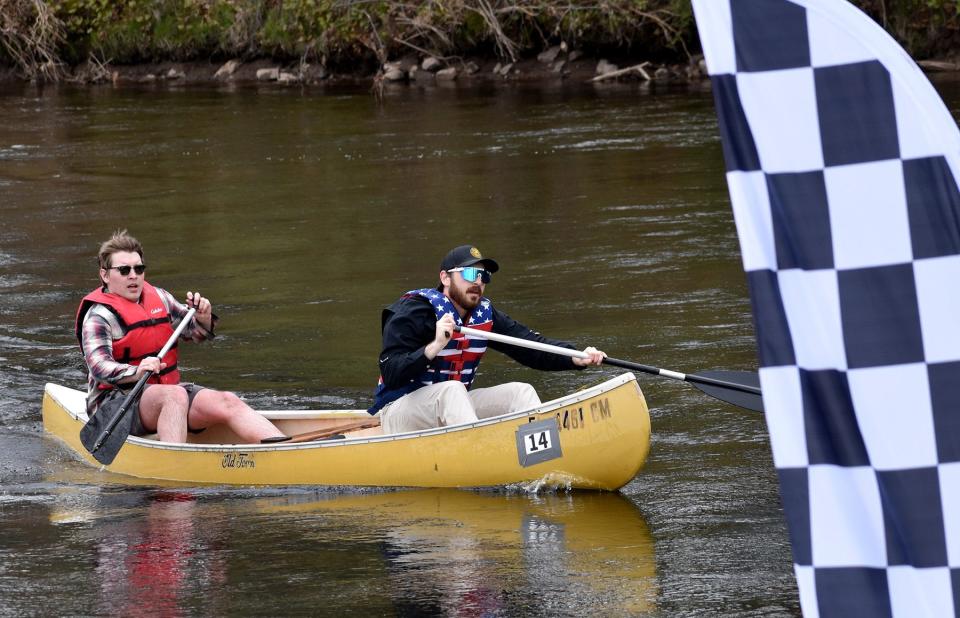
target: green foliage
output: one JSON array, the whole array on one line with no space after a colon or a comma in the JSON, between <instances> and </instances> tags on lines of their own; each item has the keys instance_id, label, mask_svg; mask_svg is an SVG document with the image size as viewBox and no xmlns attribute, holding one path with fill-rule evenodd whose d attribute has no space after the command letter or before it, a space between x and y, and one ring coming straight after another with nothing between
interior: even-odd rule
<instances>
[{"instance_id":1,"label":"green foliage","mask_svg":"<svg viewBox=\"0 0 960 618\"><path fill-rule=\"evenodd\" d=\"M926 0L926 4L929 8L934 9L949 11L955 14L960 14L960 4L953 0Z\"/></svg>"},{"instance_id":2,"label":"green foliage","mask_svg":"<svg viewBox=\"0 0 960 618\"><path fill-rule=\"evenodd\" d=\"M187 58L217 52L234 22L236 10L233 2L222 0L53 0L50 4L66 27L68 44L73 56L79 59L90 53L119 62L128 62L162 58Z\"/></svg>"},{"instance_id":3,"label":"green foliage","mask_svg":"<svg viewBox=\"0 0 960 618\"><path fill-rule=\"evenodd\" d=\"M442 54L462 53L483 47L500 49L502 54L538 51L543 45L563 39L571 44L632 46L637 40L653 39L655 45L673 46L689 32L691 22L689 0L585 0L574 6L566 2L537 0L455 0L408 3L393 1L344 0L87 0L50 0L51 7L64 24L67 42L65 51L74 62L91 53L118 62L166 58L188 58L220 53L295 57L310 53L336 58L383 58L400 51L418 48Z\"/></svg>"},{"instance_id":4,"label":"green foliage","mask_svg":"<svg viewBox=\"0 0 960 618\"><path fill-rule=\"evenodd\" d=\"M921 59L936 56L955 54L960 44L960 4L955 0L855 0L855 4L872 17L903 45L911 56Z\"/></svg>"},{"instance_id":5,"label":"green foliage","mask_svg":"<svg viewBox=\"0 0 960 618\"><path fill-rule=\"evenodd\" d=\"M288 0L271 7L268 11L258 37L264 49L276 55L301 56L313 51L320 53L334 53L345 48L345 42L357 37L363 25L361 11L350 5L339 10L336 3L313 0Z\"/></svg>"},{"instance_id":6,"label":"green foliage","mask_svg":"<svg viewBox=\"0 0 960 618\"><path fill-rule=\"evenodd\" d=\"M513 60L562 41L572 47L595 51L614 48L664 59L680 60L699 47L690 0L468 0L426 0L418 2L388 0L46 0L54 36L47 36L44 54L29 48L37 36L23 33L12 48L10 34L0 49L23 65L41 56L45 67L61 60L76 64L93 54L101 60L121 63L151 60L204 58L217 55L272 56L285 60L313 56L334 63L377 62L416 50L447 56L492 52ZM960 48L960 2L956 0L853 0L897 38L916 58L947 52ZM0 18L4 24L28 24L26 9L35 6L31 0L0 0Z\"/></svg>"}]
</instances>

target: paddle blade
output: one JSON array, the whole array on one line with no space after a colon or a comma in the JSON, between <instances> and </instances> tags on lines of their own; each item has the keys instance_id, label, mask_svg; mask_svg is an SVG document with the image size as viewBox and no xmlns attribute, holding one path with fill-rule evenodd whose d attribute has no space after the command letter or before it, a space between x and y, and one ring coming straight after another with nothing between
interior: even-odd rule
<instances>
[{"instance_id":1,"label":"paddle blade","mask_svg":"<svg viewBox=\"0 0 960 618\"><path fill-rule=\"evenodd\" d=\"M136 411L129 411L121 417L119 421L98 449L94 450L96 443L106 428L108 421L103 421L104 417L108 419L113 411L107 405L107 401L90 419L81 430L80 435L81 441L85 447L97 461L104 465L111 464L122 447L131 431ZM120 401L115 400L118 406Z\"/></svg>"},{"instance_id":2,"label":"paddle blade","mask_svg":"<svg viewBox=\"0 0 960 618\"><path fill-rule=\"evenodd\" d=\"M734 388L701 383L696 380L697 376L756 388L760 388L759 375L753 372L721 370L714 370L701 372L695 375L687 375L687 381L706 394L722 401L747 409L760 412L764 411L761 395L742 391Z\"/></svg>"}]
</instances>

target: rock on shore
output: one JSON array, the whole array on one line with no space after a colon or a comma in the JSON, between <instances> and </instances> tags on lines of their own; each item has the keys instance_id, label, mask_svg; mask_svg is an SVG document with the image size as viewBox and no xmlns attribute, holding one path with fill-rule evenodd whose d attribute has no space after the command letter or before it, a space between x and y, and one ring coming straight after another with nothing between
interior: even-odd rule
<instances>
[{"instance_id":1,"label":"rock on shore","mask_svg":"<svg viewBox=\"0 0 960 618\"><path fill-rule=\"evenodd\" d=\"M296 86L341 83L399 85L425 85L447 83L469 84L487 82L546 82L567 81L642 82L654 79L660 82L700 82L706 75L701 56L684 65L658 65L627 58L612 59L591 57L578 50L567 49L566 45L554 45L532 57L512 62L488 58L443 58L427 55L410 55L386 61L375 73L365 69L332 71L321 64L279 62L269 59L243 60L236 58L218 61L167 62L124 65L84 63L68 70L67 80L73 83L150 84L157 88L163 85L223 85ZM12 69L0 72L0 81L16 81L22 79ZM643 64L647 69L610 75L621 67L634 67Z\"/></svg>"}]
</instances>

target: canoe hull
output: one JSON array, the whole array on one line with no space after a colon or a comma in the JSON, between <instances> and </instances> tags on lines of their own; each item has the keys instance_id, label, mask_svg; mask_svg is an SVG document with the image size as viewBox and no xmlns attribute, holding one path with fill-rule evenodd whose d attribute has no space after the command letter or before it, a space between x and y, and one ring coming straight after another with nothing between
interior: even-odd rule
<instances>
[{"instance_id":1,"label":"canoe hull","mask_svg":"<svg viewBox=\"0 0 960 618\"><path fill-rule=\"evenodd\" d=\"M402 434L294 444L252 445L169 444L146 438L129 438L111 465L102 467L80 444L79 433L86 416L75 408L83 393L48 383L43 400L43 418L45 430L65 443L87 463L108 471L145 479L158 479L198 484L450 487L478 487L540 482L550 486L614 490L629 482L640 471L649 450L650 424L647 405L633 375L625 374L599 385L547 403L530 412L506 415L470 424ZM541 449L548 446L553 450L544 454Z\"/></svg>"}]
</instances>

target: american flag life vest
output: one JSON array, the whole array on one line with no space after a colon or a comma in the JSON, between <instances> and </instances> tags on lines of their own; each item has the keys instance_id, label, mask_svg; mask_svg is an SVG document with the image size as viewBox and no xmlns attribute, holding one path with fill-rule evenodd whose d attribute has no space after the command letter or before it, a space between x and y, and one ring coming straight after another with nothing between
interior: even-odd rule
<instances>
[{"instance_id":1,"label":"american flag life vest","mask_svg":"<svg viewBox=\"0 0 960 618\"><path fill-rule=\"evenodd\" d=\"M375 393L375 403L368 411L373 414L386 405L409 393L425 386L449 380L460 380L469 390L481 360L487 348L487 339L469 337L455 331L447 344L429 364L427 370L404 386L392 389L386 389L381 375ZM441 292L431 287L406 292L401 298L424 297L430 302L438 321L446 314L451 314L456 325L469 327L478 330L491 331L493 326L493 308L489 299L482 297L476 308L471 311L466 322L462 320L452 301Z\"/></svg>"}]
</instances>

